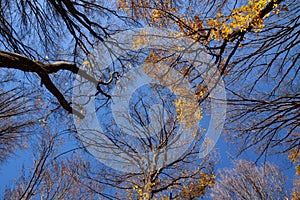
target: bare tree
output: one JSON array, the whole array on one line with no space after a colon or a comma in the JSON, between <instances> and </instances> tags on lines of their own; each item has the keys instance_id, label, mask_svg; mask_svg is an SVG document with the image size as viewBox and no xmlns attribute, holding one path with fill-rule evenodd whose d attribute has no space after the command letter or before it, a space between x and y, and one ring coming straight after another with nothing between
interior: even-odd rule
<instances>
[{"instance_id":1,"label":"bare tree","mask_svg":"<svg viewBox=\"0 0 300 200\"><path fill-rule=\"evenodd\" d=\"M225 200L234 199L246 199L244 200L252 199L271 200L276 199L280 200L284 199L288 199L287 191L284 186L286 181L285 177L280 170L275 165L270 163L266 163L260 167L257 166L252 162L244 160L237 160L234 165L234 168L228 169L220 170L219 174L220 178L212 189L211 197L214 199L221 199Z\"/></svg>"},{"instance_id":2,"label":"bare tree","mask_svg":"<svg viewBox=\"0 0 300 200\"><path fill-rule=\"evenodd\" d=\"M88 179L84 178L83 174L86 170L90 170L90 166L88 161L82 159L81 155L74 153L71 155L65 156L59 155L60 151L58 149L62 147L65 133L53 133L49 132L44 134L37 141L36 137L29 145L32 145L31 150L33 150L34 159L30 169L24 168L20 176L14 181L17 183L6 187L4 199L80 199L93 199L103 197L107 197L102 193L103 187L100 183L91 183Z\"/></svg>"},{"instance_id":3,"label":"bare tree","mask_svg":"<svg viewBox=\"0 0 300 200\"><path fill-rule=\"evenodd\" d=\"M63 91L59 90L53 79L48 75L56 73L61 70L65 70L72 74L77 74L83 61L94 45L105 40L104 38L121 30L116 24L120 23L129 18L119 15L110 5L103 2L89 1L81 1L75 2L67 0L63 1L48 0L43 2L33 1L1 1L0 18L1 22L1 30L0 34L1 40L0 65L1 68L8 68L17 69L29 73L35 73L40 80L41 85L44 85L51 94L57 99L59 103L67 112L76 114L78 116L82 117L79 112L73 110ZM101 84L102 82L93 78L89 80L95 83L95 87ZM67 73L62 76L69 76ZM93 13L88 18L89 13ZM114 19L114 23L109 22ZM83 76L87 77L85 72Z\"/></svg>"},{"instance_id":4,"label":"bare tree","mask_svg":"<svg viewBox=\"0 0 300 200\"><path fill-rule=\"evenodd\" d=\"M162 112L151 112L151 107L151 99L136 99L131 117L127 116L128 120L132 120L130 126L139 131L135 137L126 135L116 128L116 123L105 127L105 131L101 132L93 130L79 130L78 136L87 150L100 161L108 165L115 160L121 165L124 154L129 155L125 158L131 165L124 166L123 172L105 167L82 151L78 151L69 157L68 152L61 152L65 131L61 133L51 133L57 129L61 129L61 126L53 127L51 123L43 127L44 132L51 127L51 131L43 133L30 144L35 156L32 170L25 169L22 175L16 180L17 184L7 187L5 194L5 199L64 199L68 198L77 199L93 199L97 198L116 199L132 198L137 199L167 198L172 199L196 199L206 194L207 189L215 183L214 168L214 162L211 156L200 159L198 158L202 135L198 131L196 136L188 135L194 142L185 144L187 138L180 140L180 134L178 120L170 114L176 112L172 103L174 96L170 96L169 102L165 102L162 110L154 110ZM164 88L156 86L153 90L159 90ZM106 117L108 123L109 113L103 113ZM97 155L90 149L96 148ZM91 139L91 132L97 134ZM179 151L187 145L186 151ZM167 101L162 96L160 101ZM164 115L169 115L167 122ZM174 145L178 140L183 142ZM148 126L150 119L154 121ZM165 159L169 154L171 158ZM104 137L110 141L103 139Z\"/></svg>"},{"instance_id":5,"label":"bare tree","mask_svg":"<svg viewBox=\"0 0 300 200\"><path fill-rule=\"evenodd\" d=\"M206 189L214 184L215 177L213 173L214 162L211 156L207 156L201 159L199 157L201 150L200 146L204 136L197 127L192 127L188 128L186 123L184 127L181 123L185 121L177 118L176 108L173 102L175 96L171 94L163 86L155 85L149 87L144 86L136 96L133 95L133 101L130 108L130 113L126 114L121 107L117 107L116 113L108 109L103 108L99 110L100 127L95 127L95 116L88 117L86 120L78 121L77 128L79 138L83 143L87 150L101 162L121 172L114 171L110 172L109 170L103 174L98 174L98 178L94 178L92 174L97 174L97 172L89 173L90 179L96 182L100 182L108 186L114 188L121 194L127 194L127 198L140 199L166 198L177 199L183 198L190 199L194 199L200 197L206 193ZM189 117L191 121L197 111L194 109ZM116 103L121 103L119 99L113 99ZM131 87L129 82L126 87ZM121 106L126 107L125 103ZM135 83L135 79L131 82ZM173 87L179 87L179 85Z\"/></svg>"},{"instance_id":6,"label":"bare tree","mask_svg":"<svg viewBox=\"0 0 300 200\"><path fill-rule=\"evenodd\" d=\"M299 138L297 134L299 130L299 39L298 35L299 31L299 16L295 13L299 11L299 7L296 1L291 1L287 2L283 1L275 12L281 12L265 20L265 27L262 32L253 37L250 36L241 43L245 47L232 63L229 69L228 84L228 88L230 111L228 114L228 121L227 125L229 137L237 141L243 140L240 150L242 151L255 146L260 156L276 152L284 152L299 148Z\"/></svg>"},{"instance_id":7,"label":"bare tree","mask_svg":"<svg viewBox=\"0 0 300 200\"><path fill-rule=\"evenodd\" d=\"M35 122L33 117L29 118L28 116L36 109L32 104L29 98L30 93L20 86L16 86L11 88L2 86L9 83L14 86L14 75L8 72L5 73L2 73L3 76L0 80L0 84L3 89L0 89L0 163L4 162L10 155L14 153L16 149L23 147L27 143L27 139L30 135L31 129Z\"/></svg>"}]
</instances>

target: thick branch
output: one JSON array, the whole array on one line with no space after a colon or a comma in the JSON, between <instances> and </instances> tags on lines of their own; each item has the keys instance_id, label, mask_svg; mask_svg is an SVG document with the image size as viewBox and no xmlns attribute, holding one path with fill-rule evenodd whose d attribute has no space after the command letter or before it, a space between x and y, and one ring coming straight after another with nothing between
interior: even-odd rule
<instances>
[{"instance_id":1,"label":"thick branch","mask_svg":"<svg viewBox=\"0 0 300 200\"><path fill-rule=\"evenodd\" d=\"M32 60L22 55L15 53L0 50L0 67L4 68L8 68L17 69L26 72L33 72L37 74L41 79L41 81L50 92L56 97L60 104L64 109L70 113L72 113L81 118L85 117L79 112L80 111L75 110L71 107L69 102L66 100L64 96L53 83L49 76L49 74L57 72L60 70L66 70L71 72L75 74L79 74L83 77L96 84L97 86L100 82L93 77L89 75L84 71L80 70L75 64L63 62L58 62L51 64L45 63L38 61Z\"/></svg>"}]
</instances>

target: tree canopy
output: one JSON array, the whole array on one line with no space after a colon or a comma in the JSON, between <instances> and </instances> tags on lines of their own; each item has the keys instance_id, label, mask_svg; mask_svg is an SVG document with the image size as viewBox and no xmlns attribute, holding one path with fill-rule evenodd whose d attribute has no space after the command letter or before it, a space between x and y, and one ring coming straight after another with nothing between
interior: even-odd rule
<instances>
[{"instance_id":1,"label":"tree canopy","mask_svg":"<svg viewBox=\"0 0 300 200\"><path fill-rule=\"evenodd\" d=\"M290 195L277 186L273 193L296 198L299 193L300 148L299 125L300 120L299 55L299 18L300 6L297 0L202 0L117 0L113 1L91 0L20 0L14 1L2 0L0 11L0 164L4 163L20 149L29 149L33 154L32 172L25 170L14 185L6 189L5 199L33 199L38 198L53 199L93 199L98 198L121 199L125 196L130 199L195 199L205 196L211 187L216 187L214 199L224 197L239 199L244 193L248 198L270 199L268 190L283 180L278 169L267 163L264 168L252 167L249 161L239 161L233 170L221 173L219 183L215 170L217 158L211 148L217 141L207 139L206 128L199 124L209 117L209 111L216 111L213 115L225 116L225 109L215 109L213 105L227 105L226 119L222 134L237 147L239 153L255 150L257 160L277 153L289 159L296 169L294 189ZM270 179L265 187L256 188L264 178L276 176L276 180ZM223 87L226 92L226 99L215 96ZM245 184L242 192L233 187L241 181ZM224 175L241 176L239 180L232 180ZM71 149L65 145L66 140L75 143ZM222 129L224 121L220 120L214 125ZM99 118L101 130L97 130L95 118ZM148 78L157 82L147 83ZM129 104L120 104L124 99ZM91 107L96 113L89 113ZM213 68L202 70L209 65ZM224 189L230 183L232 187ZM132 90L130 98L127 93ZM204 142L207 148L202 149Z\"/></svg>"}]
</instances>

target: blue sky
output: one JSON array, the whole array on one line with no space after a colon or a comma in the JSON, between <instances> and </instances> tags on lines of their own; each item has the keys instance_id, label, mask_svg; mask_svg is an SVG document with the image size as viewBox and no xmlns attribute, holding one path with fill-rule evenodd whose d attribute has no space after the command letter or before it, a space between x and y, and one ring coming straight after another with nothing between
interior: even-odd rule
<instances>
[{"instance_id":1,"label":"blue sky","mask_svg":"<svg viewBox=\"0 0 300 200\"><path fill-rule=\"evenodd\" d=\"M6 186L13 185L16 178L22 173L22 169L29 170L33 163L33 153L30 148L30 143L28 148L23 149L25 150L19 150L9 159L2 165L0 167L0 199L4 192ZM216 152L219 156L219 161L216 166L216 170L219 170L225 167L230 168L233 166L234 159L236 159L237 147L232 144L226 140L222 135L218 141L215 147ZM279 166L288 177L287 188L290 190L292 187L292 183L294 176L295 172L294 168L287 159L287 154L281 154L268 157L266 160L274 163ZM78 147L78 142L74 141L72 137L65 137L66 141L64 145L60 151L63 152ZM256 161L257 156L251 148L250 150L241 155L239 158ZM209 122L209 116L210 115L206 114L200 124L207 129ZM261 158L258 163L259 165L264 162L264 158ZM40 134L41 130L37 128L37 134ZM259 85L263 88L268 88L264 85ZM100 162L95 159L94 160L95 163ZM63 126L60 128L64 128Z\"/></svg>"}]
</instances>

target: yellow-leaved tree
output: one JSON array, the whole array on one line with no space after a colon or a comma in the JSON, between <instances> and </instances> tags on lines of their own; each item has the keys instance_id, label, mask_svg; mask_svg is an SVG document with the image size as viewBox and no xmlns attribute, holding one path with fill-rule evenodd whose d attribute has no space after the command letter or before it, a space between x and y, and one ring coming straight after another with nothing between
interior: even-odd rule
<instances>
[{"instance_id":1,"label":"yellow-leaved tree","mask_svg":"<svg viewBox=\"0 0 300 200\"><path fill-rule=\"evenodd\" d=\"M102 106L97 105L96 111L112 103L112 89L117 83L118 73L127 72L129 68L124 63L137 63L133 54L118 58L117 67L103 69L88 60L96 47L100 44L104 44L106 52L111 58L117 54L104 41L118 33L145 25L161 29L170 29L179 36L184 36L190 39L205 52L220 72L221 77L226 81L227 99L229 110L224 132L237 143L240 151L255 148L258 157L272 153L281 153L290 152L289 158L296 164L298 174L299 135L292 135L299 132L300 111L299 76L299 31L300 9L298 0L202 0L117 0L113 3L91 0L33 1L0 1L0 67L14 73L21 71L23 76L15 76L24 87L34 90L42 88L41 93L27 93L28 100L37 99L45 99L43 106L33 101L27 104L35 107L42 115L43 128L47 124L52 128L60 122L67 121L61 128L71 136L66 138L79 145L80 153L86 159L92 161L93 167L84 162L69 159L56 165L54 155L44 157L57 144L47 145L38 120L35 131L42 151L36 154L37 160L29 177L20 177L19 182L6 192L8 198L14 195L19 199L39 198L43 195L64 197L67 190L67 197L79 198L80 192L74 186L79 187L85 192L82 198L106 198L159 199L194 199L205 195L208 188L215 184L215 176L213 170L215 163L210 155L199 160L199 145L203 139L205 132L201 130L194 131L188 136L196 138L190 148L172 162L167 164L159 165L158 154L170 156L170 149L160 152L165 147L169 147L172 139L176 138L176 131L181 124L188 131L195 128L194 124L201 121L205 112L209 110L210 90L200 74L195 74L194 63L183 58L174 51L163 52L158 49L146 50L142 48L138 53L146 55L142 61L144 72L171 88L175 95L157 96L166 111L173 111L177 116L167 118L164 112L157 112L141 99L130 106L133 110L127 118L134 117L128 125L136 128L136 123L142 127L137 134L138 137L124 136L115 126L108 118L109 114L97 113L105 123L105 131L101 132L114 146L108 151L121 150L131 155L141 153L155 152L143 163L136 160L138 171L129 173L118 172L100 164L82 149L82 139L78 138L68 114L73 114L81 119L86 117L76 102L71 103L72 83L76 75L91 83L96 92L86 103L95 97L96 101L104 102ZM0 131L0 138L4 139L0 147L6 153L12 155L15 150L5 151L11 147L21 146L19 131L23 123L7 124L7 117L26 110L13 92L1 95L0 110L5 111L0 119L5 129ZM151 111L161 130L154 132L144 125L150 124L148 115L135 109L139 107L143 111ZM1 83L10 90L12 85L7 84L1 70ZM159 84L152 84L152 91L164 90ZM144 41L136 37L134 48L138 48ZM189 91L180 80L186 80L194 90ZM97 59L102 62L104 54L100 54ZM296 186L293 195L297 198L298 192ZM69 150L60 154L64 155L73 151ZM111 160L120 155L116 152ZM118 41L114 41L114 46L119 46ZM14 112L8 112L6 105L10 105L9 110ZM73 170L63 170L68 167ZM107 194L110 188L113 192ZM0 159L7 159L6 155Z\"/></svg>"}]
</instances>

